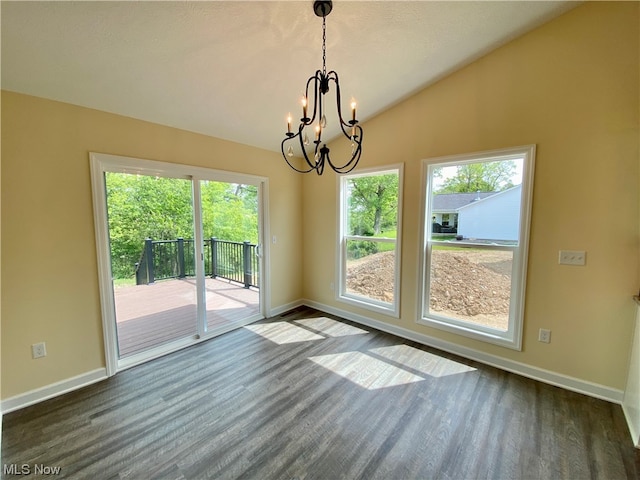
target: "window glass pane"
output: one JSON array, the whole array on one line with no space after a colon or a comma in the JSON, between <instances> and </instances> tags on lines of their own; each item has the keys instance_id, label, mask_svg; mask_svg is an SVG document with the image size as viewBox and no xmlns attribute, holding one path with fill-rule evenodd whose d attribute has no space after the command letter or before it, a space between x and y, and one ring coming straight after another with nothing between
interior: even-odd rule
<instances>
[{"instance_id":1,"label":"window glass pane","mask_svg":"<svg viewBox=\"0 0 640 480\"><path fill-rule=\"evenodd\" d=\"M347 251L346 266L346 293L363 297L387 303L393 303L395 295L395 243L354 240L346 240Z\"/></svg>"},{"instance_id":2,"label":"window glass pane","mask_svg":"<svg viewBox=\"0 0 640 480\"><path fill-rule=\"evenodd\" d=\"M511 293L511 279L513 260L513 251L449 247L433 245L431 258L428 307L429 313L504 331L508 330Z\"/></svg>"},{"instance_id":3,"label":"window glass pane","mask_svg":"<svg viewBox=\"0 0 640 480\"><path fill-rule=\"evenodd\" d=\"M456 164L438 167L434 169L430 179L432 183L431 210L431 239L438 240L456 238L460 240L507 244L517 244L519 234L522 190L522 178L523 158L515 158L506 160Z\"/></svg>"},{"instance_id":4,"label":"window glass pane","mask_svg":"<svg viewBox=\"0 0 640 480\"><path fill-rule=\"evenodd\" d=\"M341 199L340 226L340 264L338 298L339 300L386 314L399 315L398 305L400 293L396 283L399 276L399 260L400 252L399 241L401 234L400 220L401 216L400 207L402 167L388 167L381 170L344 175L339 182Z\"/></svg>"},{"instance_id":5,"label":"window glass pane","mask_svg":"<svg viewBox=\"0 0 640 480\"><path fill-rule=\"evenodd\" d=\"M227 241L240 242L248 241L253 244L258 244L258 194L256 185L250 185L217 181L203 180L201 186L203 229L203 235L206 240L212 237Z\"/></svg>"},{"instance_id":6,"label":"window glass pane","mask_svg":"<svg viewBox=\"0 0 640 480\"><path fill-rule=\"evenodd\" d=\"M195 275L195 251L192 194L192 182L186 179L113 172L104 172L108 218L108 228L118 350L119 359L130 357L171 342L193 336L198 332L197 305L197 295L195 283L184 279Z\"/></svg>"},{"instance_id":7,"label":"window glass pane","mask_svg":"<svg viewBox=\"0 0 640 480\"><path fill-rule=\"evenodd\" d=\"M359 235L396 238L397 225L398 195L398 173L393 173L379 175L359 176L347 179L347 203L346 207L347 235Z\"/></svg>"}]
</instances>

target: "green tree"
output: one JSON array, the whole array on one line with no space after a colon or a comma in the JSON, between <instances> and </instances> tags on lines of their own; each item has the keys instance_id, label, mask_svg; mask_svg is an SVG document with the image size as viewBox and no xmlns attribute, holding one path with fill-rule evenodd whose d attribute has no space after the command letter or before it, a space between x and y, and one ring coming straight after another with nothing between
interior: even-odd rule
<instances>
[{"instance_id":1,"label":"green tree","mask_svg":"<svg viewBox=\"0 0 640 480\"><path fill-rule=\"evenodd\" d=\"M357 177L350 180L349 211L349 229L352 234L360 234L378 235L385 229L397 229L398 174L386 174Z\"/></svg>"},{"instance_id":2,"label":"green tree","mask_svg":"<svg viewBox=\"0 0 640 480\"><path fill-rule=\"evenodd\" d=\"M134 275L135 263L139 261L143 243L145 238L161 239L184 238L193 238L191 198L191 183L186 180L108 172L106 176L106 183L108 215L113 275L117 278L126 278Z\"/></svg>"},{"instance_id":3,"label":"green tree","mask_svg":"<svg viewBox=\"0 0 640 480\"><path fill-rule=\"evenodd\" d=\"M514 161L510 160L486 162L458 165L456 174L452 177L446 178L441 186L435 193L439 194L448 193L494 192L504 190L513 187L512 178L516 171L516 165ZM435 177L442 177L442 170L440 169L435 172Z\"/></svg>"},{"instance_id":4,"label":"green tree","mask_svg":"<svg viewBox=\"0 0 640 480\"><path fill-rule=\"evenodd\" d=\"M112 272L115 278L130 278L135 272L135 263L139 261L146 237L156 240L194 239L191 180L177 179L109 172L105 174L112 266ZM202 199L203 231L205 238L216 237L222 240L257 242L258 211L257 206L257 190L255 186L232 184L221 182L201 182Z\"/></svg>"},{"instance_id":5,"label":"green tree","mask_svg":"<svg viewBox=\"0 0 640 480\"><path fill-rule=\"evenodd\" d=\"M201 184L202 199L203 233L205 238L215 237L224 240L240 242L247 241L257 244L258 238L258 212L257 187L252 185L232 184L222 182L206 181Z\"/></svg>"}]
</instances>

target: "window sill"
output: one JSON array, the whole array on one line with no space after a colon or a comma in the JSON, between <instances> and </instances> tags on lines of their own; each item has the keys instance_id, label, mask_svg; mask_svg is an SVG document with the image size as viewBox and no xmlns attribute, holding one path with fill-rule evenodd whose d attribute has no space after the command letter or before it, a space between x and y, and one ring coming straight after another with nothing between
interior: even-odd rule
<instances>
[{"instance_id":1,"label":"window sill","mask_svg":"<svg viewBox=\"0 0 640 480\"><path fill-rule=\"evenodd\" d=\"M399 318L399 308L398 308L391 304L375 303L369 301L363 297L354 297L342 295L338 295L336 298L337 301L361 308L365 309L385 315L395 318Z\"/></svg>"},{"instance_id":2,"label":"window sill","mask_svg":"<svg viewBox=\"0 0 640 480\"><path fill-rule=\"evenodd\" d=\"M428 317L422 317L415 322L418 324L441 330L474 339L480 341L497 345L517 351L521 351L521 338L517 338L512 332L504 332L504 334L485 332L472 327L467 327L460 325L453 324L441 319Z\"/></svg>"}]
</instances>

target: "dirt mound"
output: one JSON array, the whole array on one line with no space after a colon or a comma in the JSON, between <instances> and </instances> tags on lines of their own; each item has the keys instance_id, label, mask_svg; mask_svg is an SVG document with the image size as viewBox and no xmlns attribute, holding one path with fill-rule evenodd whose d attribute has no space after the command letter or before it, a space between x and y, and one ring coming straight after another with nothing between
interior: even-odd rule
<instances>
[{"instance_id":1,"label":"dirt mound","mask_svg":"<svg viewBox=\"0 0 640 480\"><path fill-rule=\"evenodd\" d=\"M509 308L510 288L511 253L502 251L446 250L434 250L430 291L430 309L434 312L467 320L497 328L506 329ZM394 252L382 252L348 263L347 272L347 290L355 293L387 302L392 301L394 278Z\"/></svg>"},{"instance_id":2,"label":"dirt mound","mask_svg":"<svg viewBox=\"0 0 640 480\"><path fill-rule=\"evenodd\" d=\"M510 277L501 272L502 263L506 260L500 258L496 259L488 258L485 252L469 252L461 253L442 250L433 252L433 259L430 306L432 310L453 312L466 316L487 315L508 315L510 291ZM498 255L504 256L504 252L498 252Z\"/></svg>"},{"instance_id":3,"label":"dirt mound","mask_svg":"<svg viewBox=\"0 0 640 480\"><path fill-rule=\"evenodd\" d=\"M346 278L347 290L354 293L386 302L393 302L394 272L394 252L383 252L375 254L353 261L347 262L347 273Z\"/></svg>"}]
</instances>

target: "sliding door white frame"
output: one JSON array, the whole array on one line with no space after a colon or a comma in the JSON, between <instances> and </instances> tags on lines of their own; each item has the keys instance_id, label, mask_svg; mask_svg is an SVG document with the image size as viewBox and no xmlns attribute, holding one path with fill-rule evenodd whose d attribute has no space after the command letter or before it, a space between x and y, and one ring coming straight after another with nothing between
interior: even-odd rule
<instances>
[{"instance_id":1,"label":"sliding door white frame","mask_svg":"<svg viewBox=\"0 0 640 480\"><path fill-rule=\"evenodd\" d=\"M212 336L205 331L206 316L204 299L205 295L204 284L202 280L197 281L198 328L196 336L175 341L167 345L162 345L122 360L118 358L115 304L111 268L106 196L105 172L113 172L190 179L193 186L196 258L203 258L202 212L200 198L200 181L204 180L253 185L258 188L259 223L258 227L260 260L259 292L260 314L263 318L270 309L269 300L270 294L267 279L269 272L269 243L263 240L269 238L268 203L268 179L264 177L198 167L98 153L90 153L90 160L99 281L106 368L108 376L113 376L118 371L204 340ZM204 264L196 261L196 278L204 280Z\"/></svg>"}]
</instances>

